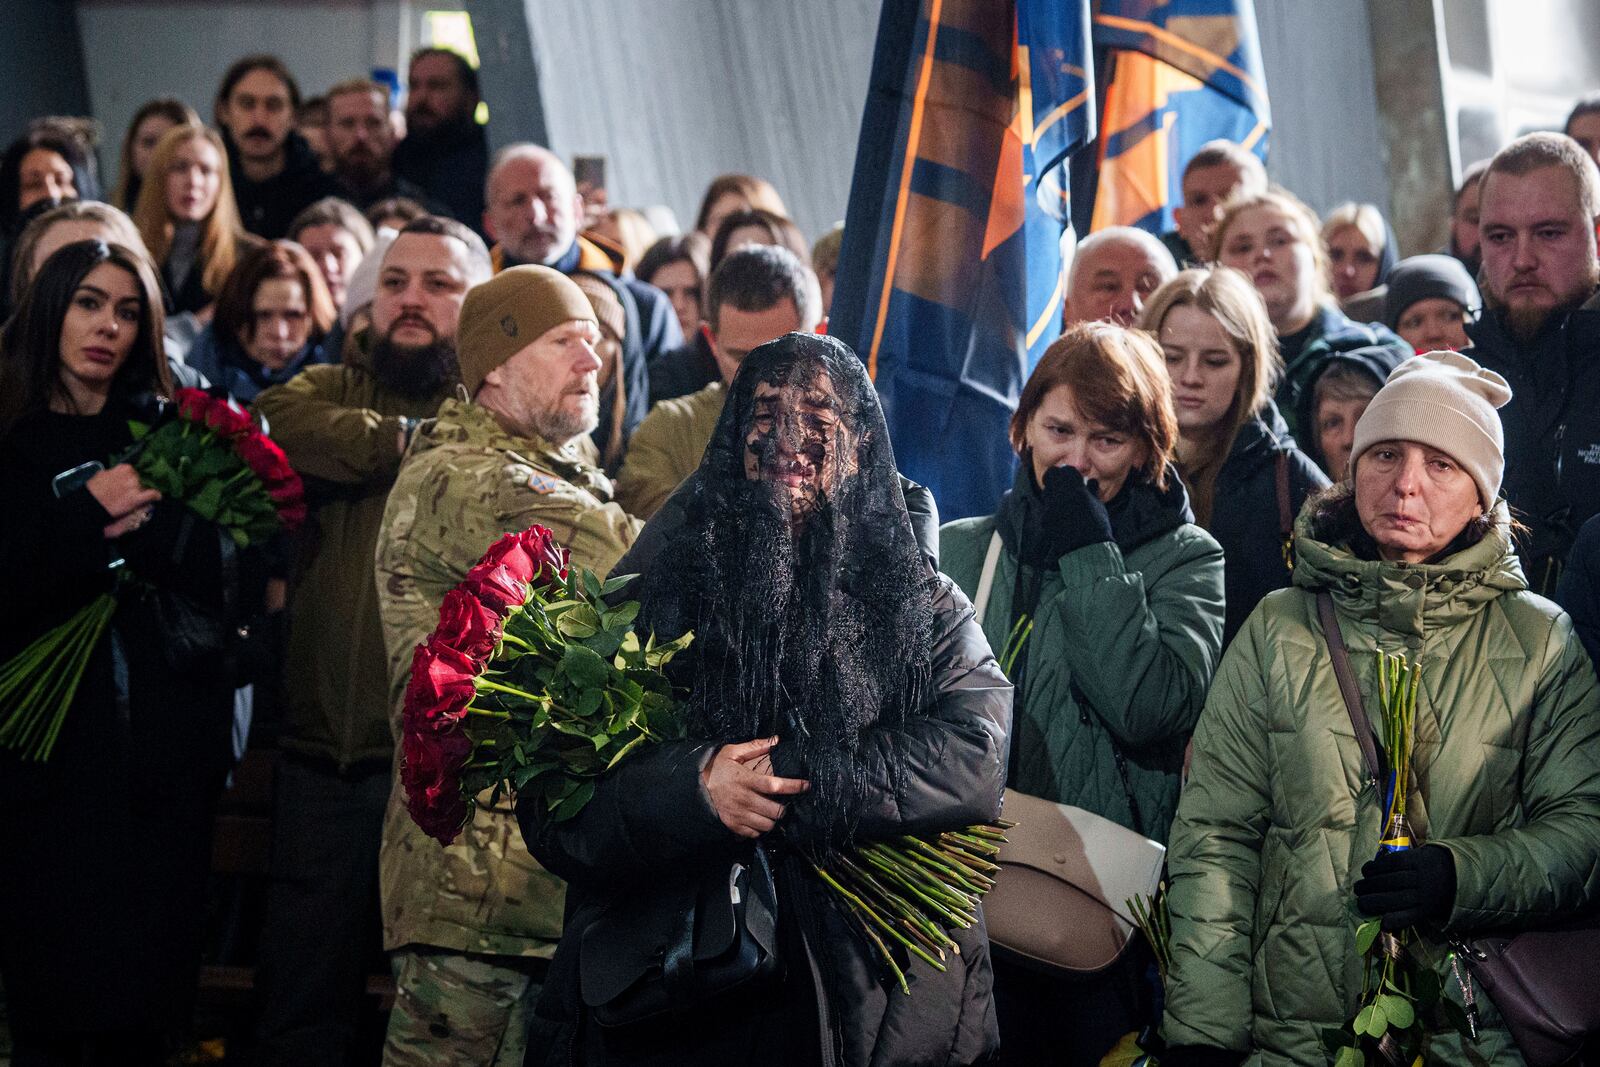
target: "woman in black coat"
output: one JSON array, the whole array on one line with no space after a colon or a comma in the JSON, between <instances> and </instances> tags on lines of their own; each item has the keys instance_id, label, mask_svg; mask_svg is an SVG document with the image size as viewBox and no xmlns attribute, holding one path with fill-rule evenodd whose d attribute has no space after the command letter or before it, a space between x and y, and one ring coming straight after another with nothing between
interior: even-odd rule
<instances>
[{"instance_id":1,"label":"woman in black coat","mask_svg":"<svg viewBox=\"0 0 1600 1067\"><path fill-rule=\"evenodd\" d=\"M1157 336L1171 379L1180 434L1176 462L1198 522L1218 540L1225 554L1225 616L1224 649L1263 596L1290 583L1287 543L1293 522L1306 498L1329 482L1296 444L1270 397L1281 367L1276 337L1263 299L1245 276L1229 267L1186 269L1150 296L1139 326Z\"/></svg>"},{"instance_id":2,"label":"woman in black coat","mask_svg":"<svg viewBox=\"0 0 1600 1067\"><path fill-rule=\"evenodd\" d=\"M1012 693L963 595L932 569L912 533L875 393L855 355L837 339L791 333L753 351L741 367L701 467L652 520L617 570L638 575L639 630L667 637L694 630L694 644L671 665L687 694L683 708L688 740L658 743L603 776L589 805L574 819L553 823L537 803L518 806L525 838L537 859L570 883L565 928L538 1011L577 1028L577 1061L588 1064L960 1065L987 1061L998 1045L987 942L981 922L955 935L961 947L942 973L908 962L911 995L901 992L805 861L855 839L955 829L997 816ZM666 1019L602 1029L593 1008L607 999L603 981L630 963L597 951L608 923L666 905L681 889L727 878L732 859L750 863L757 841L771 863L776 883L776 940L783 973L764 984L689 1005Z\"/></svg>"},{"instance_id":3,"label":"woman in black coat","mask_svg":"<svg viewBox=\"0 0 1600 1067\"><path fill-rule=\"evenodd\" d=\"M46 260L0 342L0 495L8 504L0 532L0 663L113 587L115 561L123 559L140 584L121 596L110 626L95 648L51 756L41 764L0 749L0 850L7 874L0 881L0 963L18 1064L152 1064L164 1062L166 1035L186 1021L192 1003L213 810L228 764L233 681L218 661L176 662L170 627L180 595L193 611L221 614L225 533L143 486L129 464L100 467L133 442L128 419L144 416L151 398L172 392L162 345L161 294L147 259L125 247L92 240L67 245Z\"/></svg>"}]
</instances>

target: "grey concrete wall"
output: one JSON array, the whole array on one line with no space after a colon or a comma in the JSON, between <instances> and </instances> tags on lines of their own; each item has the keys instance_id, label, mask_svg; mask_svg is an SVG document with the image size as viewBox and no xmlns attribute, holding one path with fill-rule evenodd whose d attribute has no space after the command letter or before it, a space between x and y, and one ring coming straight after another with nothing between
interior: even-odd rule
<instances>
[{"instance_id":1,"label":"grey concrete wall","mask_svg":"<svg viewBox=\"0 0 1600 1067\"><path fill-rule=\"evenodd\" d=\"M90 104L73 6L63 0L5 0L0 5L0 70L6 73L6 90L0 94L0 147L20 134L30 119L47 114L87 114Z\"/></svg>"}]
</instances>

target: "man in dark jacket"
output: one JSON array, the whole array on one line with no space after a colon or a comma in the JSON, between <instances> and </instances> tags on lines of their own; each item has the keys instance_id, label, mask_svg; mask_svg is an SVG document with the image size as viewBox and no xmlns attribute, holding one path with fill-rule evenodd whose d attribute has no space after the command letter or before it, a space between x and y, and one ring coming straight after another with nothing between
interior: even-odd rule
<instances>
[{"instance_id":1,"label":"man in dark jacket","mask_svg":"<svg viewBox=\"0 0 1600 1067\"><path fill-rule=\"evenodd\" d=\"M395 148L393 163L396 173L445 207L451 216L482 233L485 185L489 156L486 129L475 120L480 98L477 71L456 51L432 46L413 53L408 72L408 92L405 110L407 135Z\"/></svg>"},{"instance_id":2,"label":"man in dark jacket","mask_svg":"<svg viewBox=\"0 0 1600 1067\"><path fill-rule=\"evenodd\" d=\"M432 211L436 207L427 193L419 186L398 175L393 168L395 145L388 107L388 90L382 85L369 79L355 79L332 86L326 95L328 117L326 125L327 146L333 163L333 175L342 187L342 197L364 212L382 200L400 197L416 200Z\"/></svg>"},{"instance_id":3,"label":"man in dark jacket","mask_svg":"<svg viewBox=\"0 0 1600 1067\"><path fill-rule=\"evenodd\" d=\"M1183 203L1173 210L1177 228L1161 235L1161 240L1181 268L1200 265L1209 259L1212 231L1222 215L1224 203L1233 196L1248 196L1267 191L1268 185L1266 171L1259 157L1238 144L1222 138L1205 143L1185 165L1180 184Z\"/></svg>"},{"instance_id":4,"label":"man in dark jacket","mask_svg":"<svg viewBox=\"0 0 1600 1067\"><path fill-rule=\"evenodd\" d=\"M227 148L232 184L244 228L265 239L283 238L291 221L300 211L322 197L339 194L337 186L321 169L317 158L303 138L293 130L294 117L301 102L299 89L284 63L274 55L255 55L242 58L230 67L222 80L215 102L215 117Z\"/></svg>"},{"instance_id":5,"label":"man in dark jacket","mask_svg":"<svg viewBox=\"0 0 1600 1067\"><path fill-rule=\"evenodd\" d=\"M907 519L879 404L859 359L838 339L794 332L753 351L740 368L701 468L648 526L617 570L639 573L640 628L665 636L695 630L692 651L678 659L689 740L657 744L600 779L593 800L576 818L553 824L538 804L519 806L525 837L538 859L569 882L568 919L538 1011L580 1025L579 1046L605 1063L971 1064L992 1055L998 1043L986 940L979 925L956 935L962 946L944 973L913 964L914 995L906 997L885 980L869 945L832 903L806 861L854 840L954 828L995 817L1003 782L1011 693L963 595L928 566ZM695 1002L670 1019L602 1033L579 1007L599 994L579 976L620 961L595 959L583 936L610 908L625 914L671 897L673 881L727 876L727 860L758 843L775 868L781 977L730 1000Z\"/></svg>"},{"instance_id":6,"label":"man in dark jacket","mask_svg":"<svg viewBox=\"0 0 1600 1067\"><path fill-rule=\"evenodd\" d=\"M284 689L286 700L275 806L272 879L262 940L259 1064L341 1063L355 1025L366 948L374 931L379 849L394 752L389 716L388 673L373 562L386 500L419 419L431 418L457 383L456 336L460 310L468 288L489 278L488 252L477 235L456 221L426 215L408 224L385 252L372 309L372 341L344 364L313 367L260 395L255 406L306 483L311 510L291 589Z\"/></svg>"},{"instance_id":7,"label":"man in dark jacket","mask_svg":"<svg viewBox=\"0 0 1600 1067\"><path fill-rule=\"evenodd\" d=\"M486 185L487 206L482 220L490 237L497 242L493 250L495 271L522 264L548 265L569 275L582 271L597 276L610 286L624 308L627 327L623 342L623 372L617 379L624 390L623 438L625 442L648 411L648 363L682 343L681 330L669 299L659 290L622 272L621 265L604 249L578 234L578 222L583 216L583 202L571 172L559 158L545 148L528 143L510 144L497 154ZM609 398L602 397L602 420L593 437L602 450L612 431Z\"/></svg>"},{"instance_id":8,"label":"man in dark jacket","mask_svg":"<svg viewBox=\"0 0 1600 1067\"><path fill-rule=\"evenodd\" d=\"M1600 170L1576 142L1562 134L1536 133L1519 138L1493 158L1480 186L1480 229L1486 314L1468 329L1474 359L1508 379L1514 397L1500 412L1505 434L1505 497L1530 531L1518 548L1530 588L1547 595L1553 590L1578 528L1600 509L1600 265L1596 251L1596 216L1600 214Z\"/></svg>"}]
</instances>

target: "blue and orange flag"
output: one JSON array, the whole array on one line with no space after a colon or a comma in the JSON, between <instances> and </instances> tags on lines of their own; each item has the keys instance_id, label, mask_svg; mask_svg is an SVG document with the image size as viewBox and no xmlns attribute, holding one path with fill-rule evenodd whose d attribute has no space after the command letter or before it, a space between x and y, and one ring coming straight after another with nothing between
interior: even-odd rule
<instances>
[{"instance_id":1,"label":"blue and orange flag","mask_svg":"<svg viewBox=\"0 0 1600 1067\"><path fill-rule=\"evenodd\" d=\"M1093 18L1093 41L1108 78L1101 109L1098 173L1091 229L1117 225L1137 226L1159 234L1174 228L1173 208L1181 201L1180 182L1183 165L1208 140L1223 138L1243 144L1265 159L1270 116L1252 0L1098 0Z\"/></svg>"},{"instance_id":2,"label":"blue and orange flag","mask_svg":"<svg viewBox=\"0 0 1600 1067\"><path fill-rule=\"evenodd\" d=\"M1065 162L1072 151L1094 138L1094 106L1088 3L1069 0L884 0L832 305L830 332L854 346L872 373L885 408L896 455L903 473L933 490L944 518L990 513L1016 469L1006 430L1027 374L1060 329L1062 301L1061 240L1068 216Z\"/></svg>"}]
</instances>

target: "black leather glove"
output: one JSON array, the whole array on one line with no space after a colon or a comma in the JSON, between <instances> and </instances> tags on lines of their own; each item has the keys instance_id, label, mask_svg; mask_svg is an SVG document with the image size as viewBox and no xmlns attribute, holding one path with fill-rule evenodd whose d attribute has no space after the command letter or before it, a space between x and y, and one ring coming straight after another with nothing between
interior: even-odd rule
<instances>
[{"instance_id":1,"label":"black leather glove","mask_svg":"<svg viewBox=\"0 0 1600 1067\"><path fill-rule=\"evenodd\" d=\"M1381 855L1362 866L1362 877L1354 886L1358 907L1363 914L1382 918L1382 930L1393 931L1416 925L1421 921L1446 917L1453 907L1457 886L1453 855L1446 847L1426 845L1418 848Z\"/></svg>"},{"instance_id":2,"label":"black leather glove","mask_svg":"<svg viewBox=\"0 0 1600 1067\"><path fill-rule=\"evenodd\" d=\"M1052 550L1058 557L1081 547L1114 540L1108 511L1098 497L1096 481L1086 481L1077 469L1070 466L1056 466L1046 471L1041 492L1046 530Z\"/></svg>"},{"instance_id":3,"label":"black leather glove","mask_svg":"<svg viewBox=\"0 0 1600 1067\"><path fill-rule=\"evenodd\" d=\"M1244 1059L1247 1053L1209 1046L1195 1045L1171 1046L1158 1056L1161 1067L1237 1067Z\"/></svg>"}]
</instances>

